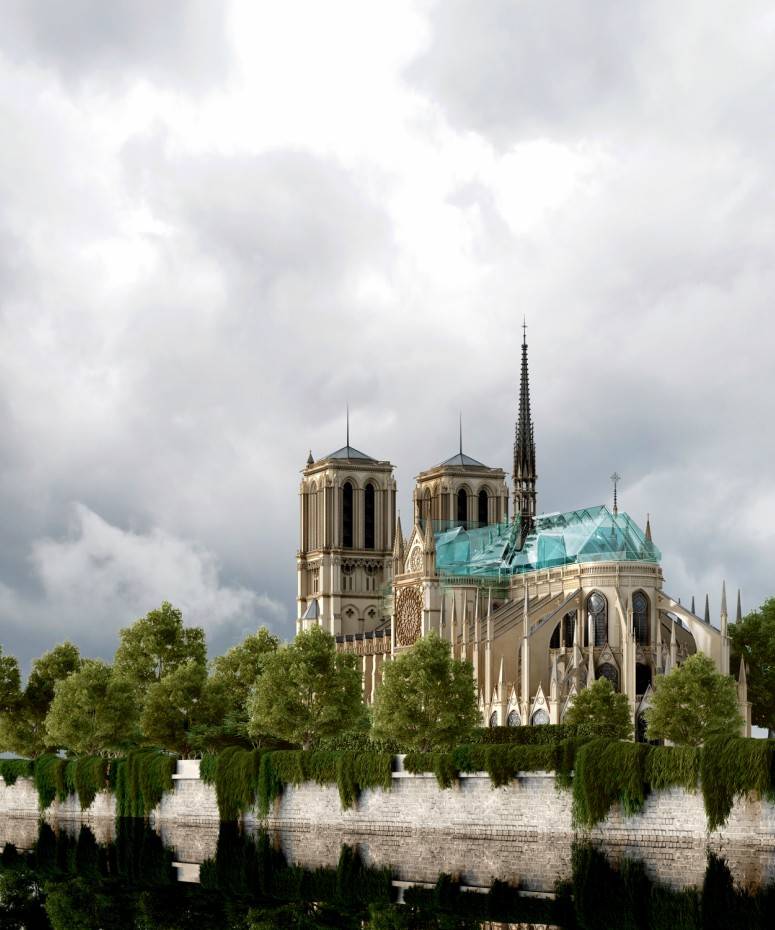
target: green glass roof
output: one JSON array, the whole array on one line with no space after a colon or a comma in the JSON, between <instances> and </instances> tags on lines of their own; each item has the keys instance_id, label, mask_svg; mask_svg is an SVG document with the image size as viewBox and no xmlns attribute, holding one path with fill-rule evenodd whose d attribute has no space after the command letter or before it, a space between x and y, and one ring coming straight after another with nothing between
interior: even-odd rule
<instances>
[{"instance_id":1,"label":"green glass roof","mask_svg":"<svg viewBox=\"0 0 775 930\"><path fill-rule=\"evenodd\" d=\"M658 563L662 555L653 543L646 540L644 533L626 513L613 514L605 505L563 513L542 514L536 518L534 530L526 538L523 547L518 549L520 534L519 523L497 524L470 529L459 526L435 532L437 571L447 575L498 577L570 564L600 561L642 561Z\"/></svg>"}]
</instances>

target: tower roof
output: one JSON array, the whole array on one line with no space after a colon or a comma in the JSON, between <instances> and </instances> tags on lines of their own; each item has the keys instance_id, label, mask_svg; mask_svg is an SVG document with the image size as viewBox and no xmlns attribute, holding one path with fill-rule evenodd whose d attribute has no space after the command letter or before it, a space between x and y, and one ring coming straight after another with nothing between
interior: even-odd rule
<instances>
[{"instance_id":1,"label":"tower roof","mask_svg":"<svg viewBox=\"0 0 775 930\"><path fill-rule=\"evenodd\" d=\"M376 462L376 459L352 447L349 444L325 456L324 459L334 459L355 460Z\"/></svg>"},{"instance_id":2,"label":"tower roof","mask_svg":"<svg viewBox=\"0 0 775 930\"><path fill-rule=\"evenodd\" d=\"M483 468L488 467L479 461L474 459L461 451L460 451L441 463L436 467L447 466L457 466Z\"/></svg>"}]
</instances>

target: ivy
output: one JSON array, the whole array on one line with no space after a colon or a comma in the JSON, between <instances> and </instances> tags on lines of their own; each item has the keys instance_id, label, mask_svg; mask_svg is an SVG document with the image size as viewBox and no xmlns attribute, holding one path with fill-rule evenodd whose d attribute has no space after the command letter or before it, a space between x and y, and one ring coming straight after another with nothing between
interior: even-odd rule
<instances>
[{"instance_id":1,"label":"ivy","mask_svg":"<svg viewBox=\"0 0 775 930\"><path fill-rule=\"evenodd\" d=\"M604 819L614 802L620 801L625 814L629 816L642 810L649 789L645 779L645 762L650 749L648 745L624 741L612 741L602 738L592 740L580 748L576 754L576 766L573 781L573 812L576 823L585 826L591 826Z\"/></svg>"},{"instance_id":2,"label":"ivy","mask_svg":"<svg viewBox=\"0 0 775 930\"><path fill-rule=\"evenodd\" d=\"M6 785L10 787L15 784L18 778L33 777L33 764L31 760L21 759L0 759L0 775L3 779Z\"/></svg>"},{"instance_id":3,"label":"ivy","mask_svg":"<svg viewBox=\"0 0 775 930\"><path fill-rule=\"evenodd\" d=\"M750 739L740 737L717 737L708 740L702 750L700 768L703 797L709 830L713 830L723 825L729 817L735 798L747 795L773 798L775 794L775 741Z\"/></svg>"},{"instance_id":4,"label":"ivy","mask_svg":"<svg viewBox=\"0 0 775 930\"><path fill-rule=\"evenodd\" d=\"M674 787L680 787L691 792L696 792L700 776L701 751L694 747L655 746L651 748L646 759L645 776L652 790L662 790Z\"/></svg>"},{"instance_id":5,"label":"ivy","mask_svg":"<svg viewBox=\"0 0 775 930\"><path fill-rule=\"evenodd\" d=\"M46 754L37 758L34 762L33 778L38 795L41 810L47 809L55 800L64 801L69 793L65 781L65 771L67 764L67 760L54 754Z\"/></svg>"},{"instance_id":6,"label":"ivy","mask_svg":"<svg viewBox=\"0 0 775 930\"><path fill-rule=\"evenodd\" d=\"M142 749L130 753L116 763L115 779L116 811L118 817L146 817L159 804L164 793L172 791L173 783L172 777L176 767L177 757L157 749Z\"/></svg>"}]
</instances>

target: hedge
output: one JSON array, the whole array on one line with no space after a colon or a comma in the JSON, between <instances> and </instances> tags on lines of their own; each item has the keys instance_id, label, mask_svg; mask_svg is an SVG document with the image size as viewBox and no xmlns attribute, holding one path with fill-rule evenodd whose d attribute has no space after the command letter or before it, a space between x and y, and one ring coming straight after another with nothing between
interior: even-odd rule
<instances>
[{"instance_id":1,"label":"hedge","mask_svg":"<svg viewBox=\"0 0 775 930\"><path fill-rule=\"evenodd\" d=\"M548 725L538 726L526 726L512 727L504 726L475 728L466 742L473 744L492 744L511 743L521 745L556 745L578 736L578 728L574 725L564 724Z\"/></svg>"}]
</instances>

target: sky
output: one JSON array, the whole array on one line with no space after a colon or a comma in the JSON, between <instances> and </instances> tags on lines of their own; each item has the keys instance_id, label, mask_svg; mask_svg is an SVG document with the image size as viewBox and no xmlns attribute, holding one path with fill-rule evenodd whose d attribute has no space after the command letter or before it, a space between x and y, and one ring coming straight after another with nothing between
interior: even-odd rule
<instances>
[{"instance_id":1,"label":"sky","mask_svg":"<svg viewBox=\"0 0 775 930\"><path fill-rule=\"evenodd\" d=\"M774 593L775 203L775 8L764 0L651 0L443 0L232 2L124 0L0 0L0 644L27 668L31 659L68 637L88 655L112 657L119 629L168 599L205 630L214 656L264 623L285 639L293 635L299 480L309 450L318 458L344 444L346 403L350 403L352 445L395 464L405 530L415 474L456 452L460 411L466 452L490 465L511 468L523 317L527 320L541 512L611 502L610 473L621 473L620 506L643 526L647 512L662 555L666 590L685 601L709 593L716 623L722 578L748 611Z\"/></svg>"}]
</instances>

